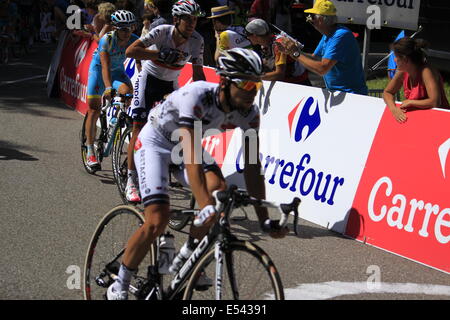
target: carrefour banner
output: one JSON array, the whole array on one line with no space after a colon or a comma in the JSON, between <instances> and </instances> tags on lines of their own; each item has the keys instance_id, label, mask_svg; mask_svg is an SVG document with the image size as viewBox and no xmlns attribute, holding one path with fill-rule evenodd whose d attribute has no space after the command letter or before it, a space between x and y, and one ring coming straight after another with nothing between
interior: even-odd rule
<instances>
[{"instance_id":1,"label":"carrefour banner","mask_svg":"<svg viewBox=\"0 0 450 320\"><path fill-rule=\"evenodd\" d=\"M450 239L450 161L448 156L450 151L450 112L443 110L424 110L408 113L408 121L404 124L397 123L381 99L353 94L333 93L321 89L287 84L264 82L264 89L256 99L261 109L260 154L268 199L279 201L290 201L296 196L302 199L300 210L301 217L307 220L362 241L446 272L450 272L449 243ZM220 162L227 181L244 187L241 130L237 130L231 133L209 137L209 151L220 155L215 159ZM222 156L224 147L227 153Z\"/></svg>"}]
</instances>

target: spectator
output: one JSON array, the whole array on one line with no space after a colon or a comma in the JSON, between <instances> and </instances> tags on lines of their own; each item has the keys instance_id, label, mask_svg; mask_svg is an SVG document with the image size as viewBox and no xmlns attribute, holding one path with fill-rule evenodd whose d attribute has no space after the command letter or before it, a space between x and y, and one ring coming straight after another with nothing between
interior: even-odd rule
<instances>
[{"instance_id":1,"label":"spectator","mask_svg":"<svg viewBox=\"0 0 450 320\"><path fill-rule=\"evenodd\" d=\"M198 20L196 30L204 39L204 65L215 66L214 54L216 49L215 44L215 33L211 21L212 20L205 17L199 17ZM211 12L211 8L219 6L218 1L216 0L195 0L200 6L203 12Z\"/></svg>"},{"instance_id":2,"label":"spectator","mask_svg":"<svg viewBox=\"0 0 450 320\"><path fill-rule=\"evenodd\" d=\"M394 117L398 122L402 123L407 120L406 112L419 109L425 109L438 107L450 109L449 103L444 90L443 79L438 71L428 64L425 50L428 46L427 42L420 39L402 38L393 43L393 48L396 58L397 68L397 72L387 86L383 94L383 98ZM396 106L395 99L395 95L398 93L403 85L405 99L399 107Z\"/></svg>"},{"instance_id":3,"label":"spectator","mask_svg":"<svg viewBox=\"0 0 450 320\"><path fill-rule=\"evenodd\" d=\"M313 24L314 28L322 34L322 38L313 55L312 56L303 54L294 41L284 37L279 44L279 48L300 62L309 70L323 77L328 90L334 91L334 90L359 94L367 95L368 91L365 80L360 51L358 44L353 34L347 27L337 24L336 9L333 3L328 0L317 0L312 9L305 10L305 13L309 13L308 20Z\"/></svg>"},{"instance_id":4,"label":"spectator","mask_svg":"<svg viewBox=\"0 0 450 320\"><path fill-rule=\"evenodd\" d=\"M154 15L155 16L149 28L149 30L151 30L156 27L163 24L172 24L173 18L172 20L172 15L171 11L173 3L172 1L164 0L153 0L152 3L153 1L152 7Z\"/></svg>"},{"instance_id":5,"label":"spectator","mask_svg":"<svg viewBox=\"0 0 450 320\"><path fill-rule=\"evenodd\" d=\"M92 30L94 34L95 32L94 38L97 42L107 33L113 30L113 27L111 21L111 14L115 12L116 10L115 6L109 2L105 2L98 5L98 13L94 16L92 24Z\"/></svg>"},{"instance_id":6,"label":"spectator","mask_svg":"<svg viewBox=\"0 0 450 320\"><path fill-rule=\"evenodd\" d=\"M274 81L281 81L311 86L311 84L308 78L308 71L297 61L279 50L275 42L276 38L275 34L271 32L268 24L263 19L255 19L248 23L245 29L247 33L247 37L254 46L259 45L261 48L261 55L266 73L262 78L263 80Z\"/></svg>"},{"instance_id":7,"label":"spectator","mask_svg":"<svg viewBox=\"0 0 450 320\"><path fill-rule=\"evenodd\" d=\"M143 37L147 35L151 29L150 28L152 21L154 17L154 15L147 13L142 16L143 27L141 33L141 37Z\"/></svg>"},{"instance_id":8,"label":"spectator","mask_svg":"<svg viewBox=\"0 0 450 320\"><path fill-rule=\"evenodd\" d=\"M246 37L244 28L240 26L231 26L234 12L230 7L226 6L220 6L211 8L211 16L207 19L211 19L214 27L216 39L216 49L214 57L216 62L218 58L223 51L237 47L251 49L252 45L250 41Z\"/></svg>"}]
</instances>

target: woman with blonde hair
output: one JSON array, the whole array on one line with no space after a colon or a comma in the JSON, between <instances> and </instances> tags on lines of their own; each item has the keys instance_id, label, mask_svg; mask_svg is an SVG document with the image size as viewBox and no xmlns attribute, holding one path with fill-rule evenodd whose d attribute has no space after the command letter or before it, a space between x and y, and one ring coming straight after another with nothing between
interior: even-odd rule
<instances>
[{"instance_id":1,"label":"woman with blonde hair","mask_svg":"<svg viewBox=\"0 0 450 320\"><path fill-rule=\"evenodd\" d=\"M95 35L94 36L95 40L98 42L101 37L107 33L113 30L113 27L111 23L111 14L116 11L116 7L111 2L105 2L98 5L98 14L94 18L92 24L94 28Z\"/></svg>"},{"instance_id":2,"label":"woman with blonde hair","mask_svg":"<svg viewBox=\"0 0 450 320\"><path fill-rule=\"evenodd\" d=\"M383 94L383 98L392 114L398 122L403 123L407 120L406 112L419 109L440 108L450 109L449 103L444 90L443 79L438 70L432 67L427 61L427 57L426 50L429 44L425 41L421 39L402 38L393 43L393 50L395 54L395 61L397 64L397 71L394 77L389 83L385 89ZM399 107L396 107L395 96L403 86L405 99Z\"/></svg>"}]
</instances>

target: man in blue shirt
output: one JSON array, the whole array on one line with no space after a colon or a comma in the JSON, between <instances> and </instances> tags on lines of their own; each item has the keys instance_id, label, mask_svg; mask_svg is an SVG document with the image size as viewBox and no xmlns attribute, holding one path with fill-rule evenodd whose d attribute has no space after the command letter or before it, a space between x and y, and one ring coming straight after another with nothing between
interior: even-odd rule
<instances>
[{"instance_id":1,"label":"man in blue shirt","mask_svg":"<svg viewBox=\"0 0 450 320\"><path fill-rule=\"evenodd\" d=\"M367 95L368 91L365 80L360 51L358 44L353 34L347 27L337 24L336 9L333 3L328 0L317 0L313 8L304 11L310 14L307 19L323 36L313 55L307 55L302 53L294 41L284 38L279 44L280 49L283 50L301 63L309 70L323 76L327 89L333 91L339 91Z\"/></svg>"}]
</instances>

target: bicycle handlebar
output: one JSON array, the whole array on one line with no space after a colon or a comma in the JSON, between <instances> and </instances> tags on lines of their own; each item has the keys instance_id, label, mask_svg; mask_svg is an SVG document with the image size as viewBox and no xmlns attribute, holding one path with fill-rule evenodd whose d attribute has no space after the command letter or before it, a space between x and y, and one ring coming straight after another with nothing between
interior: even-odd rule
<instances>
[{"instance_id":1,"label":"bicycle handlebar","mask_svg":"<svg viewBox=\"0 0 450 320\"><path fill-rule=\"evenodd\" d=\"M279 225L280 228L287 226L289 214L293 211L294 215L294 233L298 236L298 207L301 201L298 197L295 197L291 203L279 203L272 201L257 199L248 195L247 191L239 189L235 185L231 185L227 191L214 191L213 195L216 201L216 206L215 208L217 212L222 212L229 201L234 201L234 208L251 205L278 209L281 214Z\"/></svg>"}]
</instances>

